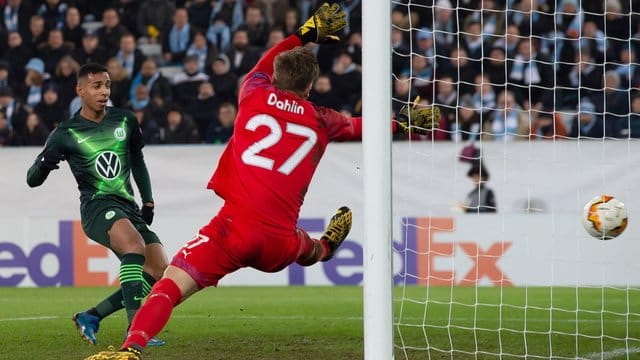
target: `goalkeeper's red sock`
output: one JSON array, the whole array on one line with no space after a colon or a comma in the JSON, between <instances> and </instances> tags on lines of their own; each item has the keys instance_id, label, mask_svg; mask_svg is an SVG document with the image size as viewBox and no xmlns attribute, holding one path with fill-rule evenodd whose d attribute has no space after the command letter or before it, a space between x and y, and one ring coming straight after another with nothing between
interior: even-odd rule
<instances>
[{"instance_id":1,"label":"goalkeeper's red sock","mask_svg":"<svg viewBox=\"0 0 640 360\"><path fill-rule=\"evenodd\" d=\"M173 280L168 278L163 278L154 285L145 303L136 313L128 333L128 335L121 349L125 349L131 347L141 349L145 348L149 340L159 333L168 321L171 315L173 307L178 304L181 299L181 292L179 288Z\"/></svg>"},{"instance_id":2,"label":"goalkeeper's red sock","mask_svg":"<svg viewBox=\"0 0 640 360\"><path fill-rule=\"evenodd\" d=\"M297 229L298 235L301 240L301 248L298 256L296 260L296 263L302 266L308 266L312 265L316 263L325 257L330 251L328 243L324 240L319 240L310 238L308 234L301 229Z\"/></svg>"}]
</instances>

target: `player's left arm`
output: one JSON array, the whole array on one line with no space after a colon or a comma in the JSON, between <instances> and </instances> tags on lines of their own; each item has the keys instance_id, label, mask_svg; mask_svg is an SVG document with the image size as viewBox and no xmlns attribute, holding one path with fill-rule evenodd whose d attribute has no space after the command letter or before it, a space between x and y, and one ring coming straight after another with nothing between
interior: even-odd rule
<instances>
[{"instance_id":1,"label":"player's left arm","mask_svg":"<svg viewBox=\"0 0 640 360\"><path fill-rule=\"evenodd\" d=\"M131 123L132 128L130 141L129 145L130 149L131 169L132 174L140 193L142 200L141 214L146 223L150 225L153 219L153 213L154 203L150 178L142 150L144 143L141 131L135 116L133 115Z\"/></svg>"},{"instance_id":2,"label":"player's left arm","mask_svg":"<svg viewBox=\"0 0 640 360\"><path fill-rule=\"evenodd\" d=\"M151 225L154 215L154 209L155 205L152 194L152 190L149 172L148 171L141 148L135 150L131 149L131 169L134 180L136 183L142 199L141 216L148 225Z\"/></svg>"},{"instance_id":3,"label":"player's left arm","mask_svg":"<svg viewBox=\"0 0 640 360\"><path fill-rule=\"evenodd\" d=\"M362 117L356 117L348 118L336 111L322 106L314 105L318 119L324 126L327 130L328 136L330 141L339 141L360 140L362 137Z\"/></svg>"},{"instance_id":4,"label":"player's left arm","mask_svg":"<svg viewBox=\"0 0 640 360\"><path fill-rule=\"evenodd\" d=\"M402 107L400 111L395 118L392 125L393 127L393 133L405 134L414 133L424 135L428 134L433 129L438 128L441 119L441 115L439 107L431 105L427 106L419 106L420 97L418 96L411 106L406 105Z\"/></svg>"},{"instance_id":5,"label":"player's left arm","mask_svg":"<svg viewBox=\"0 0 640 360\"><path fill-rule=\"evenodd\" d=\"M143 153L141 148L136 150L132 149L131 152L131 169L134 180L138 187L143 203L149 203L153 204L152 188L151 185L150 176L145 162Z\"/></svg>"},{"instance_id":6,"label":"player's left arm","mask_svg":"<svg viewBox=\"0 0 640 360\"><path fill-rule=\"evenodd\" d=\"M419 99L418 97L411 108L405 106L391 123L391 133L406 134L410 132L414 132L418 134L426 134L431 130L438 127L441 115L438 106L416 107ZM314 105L318 117L323 124L327 127L330 140L335 141L361 140L362 136L362 117L347 118L334 110L320 106Z\"/></svg>"}]
</instances>

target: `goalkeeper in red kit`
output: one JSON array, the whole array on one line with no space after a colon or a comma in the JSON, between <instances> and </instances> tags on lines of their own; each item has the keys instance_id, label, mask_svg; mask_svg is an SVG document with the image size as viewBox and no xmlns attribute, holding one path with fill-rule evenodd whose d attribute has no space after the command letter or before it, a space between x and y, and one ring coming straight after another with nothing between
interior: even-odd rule
<instances>
[{"instance_id":1,"label":"goalkeeper in red kit","mask_svg":"<svg viewBox=\"0 0 640 360\"><path fill-rule=\"evenodd\" d=\"M325 4L293 34L270 49L246 76L239 91L239 110L232 135L207 186L224 199L224 204L216 216L177 252L162 279L155 284L145 303L136 314L126 339L118 351L104 351L86 359L138 359L147 344L166 324L175 306L203 288L216 285L222 277L243 267L250 267L267 272L278 272L294 262L306 266L330 259L351 230L352 213L346 206L338 209L321 238L313 239L303 230L296 227L300 208L313 175L329 141L357 140L361 138L362 118L347 118L335 111L317 106L306 100L314 80L319 74L318 64L313 54L302 46L308 42L325 43L339 41L339 34L346 24L345 15L336 4ZM430 129L440 120L437 108L412 109L405 107L392 126L393 131L409 132L409 122L419 131Z\"/></svg>"}]
</instances>

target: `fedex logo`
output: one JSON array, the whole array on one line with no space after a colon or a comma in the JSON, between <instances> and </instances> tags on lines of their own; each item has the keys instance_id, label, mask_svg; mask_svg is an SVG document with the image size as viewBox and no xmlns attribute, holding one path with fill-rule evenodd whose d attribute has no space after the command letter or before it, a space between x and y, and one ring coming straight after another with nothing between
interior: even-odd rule
<instances>
[{"instance_id":1,"label":"fedex logo","mask_svg":"<svg viewBox=\"0 0 640 360\"><path fill-rule=\"evenodd\" d=\"M393 243L394 283L435 286L471 286L479 283L497 286L513 286L511 279L501 268L500 261L512 246L511 242L504 241L480 242L475 239L460 238L465 231L457 232L453 218L435 218L418 217L401 219L398 235ZM42 286L102 286L113 285L109 270L116 270L115 266L101 267L102 271L91 270L89 264L94 261L105 262L113 261L112 256L106 248L88 239L82 229L80 221L58 221L57 234L51 233L54 239L43 241L37 240L35 246L29 248L13 242L0 242L0 287L8 287L29 285ZM302 267L295 264L288 267L281 276L283 285L303 285L317 282L341 285L361 285L363 280L363 252L362 239L347 238L331 261L319 263L311 267ZM303 218L298 222L301 227L312 233L324 232L327 218Z\"/></svg>"},{"instance_id":2,"label":"fedex logo","mask_svg":"<svg viewBox=\"0 0 640 360\"><path fill-rule=\"evenodd\" d=\"M19 285L28 277L37 286L86 286L107 285L109 281L107 272L89 272L89 258L106 258L109 254L106 248L89 241L83 231L80 221L60 221L58 229L58 244L50 242L39 243L29 251L11 242L0 242L0 287L6 286L10 287Z\"/></svg>"},{"instance_id":3,"label":"fedex logo","mask_svg":"<svg viewBox=\"0 0 640 360\"><path fill-rule=\"evenodd\" d=\"M402 235L400 242L394 239L394 284L406 283L415 285L448 286L474 286L480 281L488 281L495 286L513 286L511 280L502 270L498 262L511 246L511 242L499 241L487 246L481 246L475 241L439 241L437 234L451 233L455 230L453 218L403 218L401 223ZM339 285L360 285L363 279L363 249L360 243L347 238L331 261L314 265L321 266L324 274L330 282ZM308 268L294 264L287 269L289 285L305 285ZM462 273L458 274L455 268L443 266L442 262L448 263L453 256L464 256L472 265ZM298 225L310 232L323 232L325 227L324 219L302 219Z\"/></svg>"}]
</instances>

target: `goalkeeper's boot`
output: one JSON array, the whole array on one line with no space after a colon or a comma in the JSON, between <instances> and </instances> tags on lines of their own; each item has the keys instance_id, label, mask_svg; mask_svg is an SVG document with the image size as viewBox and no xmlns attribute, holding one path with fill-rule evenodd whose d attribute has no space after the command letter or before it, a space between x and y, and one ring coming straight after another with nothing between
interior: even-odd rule
<instances>
[{"instance_id":1,"label":"goalkeeper's boot","mask_svg":"<svg viewBox=\"0 0 640 360\"><path fill-rule=\"evenodd\" d=\"M100 352L96 354L89 356L84 360L141 360L141 352L135 348L131 347L117 351L116 352L114 347L110 346L109 350Z\"/></svg>"},{"instance_id":2,"label":"goalkeeper's boot","mask_svg":"<svg viewBox=\"0 0 640 360\"><path fill-rule=\"evenodd\" d=\"M97 342L95 334L99 331L99 323L100 321L98 317L89 314L85 312L80 312L75 314L74 314L72 319L80 333L81 338L86 342L92 345L96 345Z\"/></svg>"},{"instance_id":3,"label":"goalkeeper's boot","mask_svg":"<svg viewBox=\"0 0 640 360\"><path fill-rule=\"evenodd\" d=\"M321 240L325 240L329 247L329 252L322 260L323 262L331 259L338 248L346 238L351 228L352 222L352 212L348 207L344 206L337 210L331 219L324 233L321 238Z\"/></svg>"}]
</instances>

